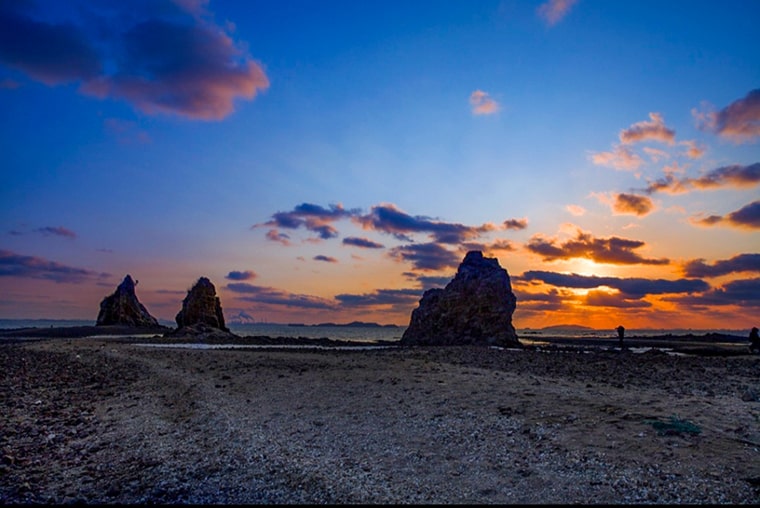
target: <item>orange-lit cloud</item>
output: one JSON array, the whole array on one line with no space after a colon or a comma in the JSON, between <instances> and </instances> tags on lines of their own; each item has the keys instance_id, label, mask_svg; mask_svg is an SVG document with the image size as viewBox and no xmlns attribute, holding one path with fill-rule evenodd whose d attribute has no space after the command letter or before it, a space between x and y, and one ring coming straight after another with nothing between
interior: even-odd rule
<instances>
[{"instance_id":1,"label":"orange-lit cloud","mask_svg":"<svg viewBox=\"0 0 760 508\"><path fill-rule=\"evenodd\" d=\"M582 303L587 306L604 307L629 308L636 308L651 307L652 304L644 300L627 298L620 292L611 293L603 290L592 290L587 293Z\"/></svg>"},{"instance_id":2,"label":"orange-lit cloud","mask_svg":"<svg viewBox=\"0 0 760 508\"><path fill-rule=\"evenodd\" d=\"M693 109L692 113L696 120L699 128L710 131L738 143L753 141L760 135L760 88L750 91L744 98L736 100L726 107L718 111L713 111L709 104L704 104L701 110Z\"/></svg>"},{"instance_id":3,"label":"orange-lit cloud","mask_svg":"<svg viewBox=\"0 0 760 508\"><path fill-rule=\"evenodd\" d=\"M629 144L647 141L656 141L668 144L673 146L675 139L675 131L665 126L664 121L660 113L649 112L650 120L638 122L621 131L619 136L622 144Z\"/></svg>"},{"instance_id":4,"label":"orange-lit cloud","mask_svg":"<svg viewBox=\"0 0 760 508\"><path fill-rule=\"evenodd\" d=\"M598 263L664 265L669 264L669 259L655 259L642 257L635 251L645 246L645 242L617 237L601 238L595 238L589 233L578 231L576 238L563 242L553 239L548 239L540 235L533 236L526 245L527 250L542 257L546 261L577 258L583 258L590 259Z\"/></svg>"},{"instance_id":5,"label":"orange-lit cloud","mask_svg":"<svg viewBox=\"0 0 760 508\"><path fill-rule=\"evenodd\" d=\"M507 229L521 230L527 228L528 222L526 218L520 219L509 219L504 221L503 224L504 228Z\"/></svg>"},{"instance_id":6,"label":"orange-lit cloud","mask_svg":"<svg viewBox=\"0 0 760 508\"><path fill-rule=\"evenodd\" d=\"M654 206L653 202L649 197L626 193L619 193L614 196L614 200L612 204L613 211L618 214L624 214L640 216L644 216L648 214L653 210Z\"/></svg>"},{"instance_id":7,"label":"orange-lit cloud","mask_svg":"<svg viewBox=\"0 0 760 508\"><path fill-rule=\"evenodd\" d=\"M693 224L707 227L718 225L725 225L742 229L760 229L760 200L751 203L737 210L723 216L716 215L712 215L705 218L693 217L689 220Z\"/></svg>"},{"instance_id":8,"label":"orange-lit cloud","mask_svg":"<svg viewBox=\"0 0 760 508\"><path fill-rule=\"evenodd\" d=\"M602 277L591 275L581 275L573 273L569 274L545 271L527 271L519 277L525 281L537 280L553 286L568 288L590 289L599 288L603 286L618 290L626 298L640 299L648 295L672 294L683 293L697 293L706 291L710 289L710 285L699 279L680 279L674 280L660 279Z\"/></svg>"},{"instance_id":9,"label":"orange-lit cloud","mask_svg":"<svg viewBox=\"0 0 760 508\"><path fill-rule=\"evenodd\" d=\"M592 154L591 159L594 164L609 167L620 170L628 170L632 171L638 169L644 162L640 156L633 152L626 146L619 145L614 147L612 151L606 152L600 152Z\"/></svg>"},{"instance_id":10,"label":"orange-lit cloud","mask_svg":"<svg viewBox=\"0 0 760 508\"><path fill-rule=\"evenodd\" d=\"M698 178L678 178L670 174L649 184L645 190L648 195L656 192L664 192L670 194L677 194L686 192L692 189L707 190L727 187L750 188L760 183L760 162L749 165L733 165L716 168Z\"/></svg>"},{"instance_id":11,"label":"orange-lit cloud","mask_svg":"<svg viewBox=\"0 0 760 508\"><path fill-rule=\"evenodd\" d=\"M489 115L498 112L500 108L499 104L485 92L480 90L475 90L470 97L470 103L472 107L472 113L476 115Z\"/></svg>"},{"instance_id":12,"label":"orange-lit cloud","mask_svg":"<svg viewBox=\"0 0 760 508\"><path fill-rule=\"evenodd\" d=\"M661 160L668 159L670 156L667 151L646 146L642 148L645 153L650 156L651 160L654 162L658 162Z\"/></svg>"},{"instance_id":13,"label":"orange-lit cloud","mask_svg":"<svg viewBox=\"0 0 760 508\"><path fill-rule=\"evenodd\" d=\"M578 0L549 0L541 4L537 9L537 13L549 26L553 26L563 19L569 12L571 8L576 2Z\"/></svg>"},{"instance_id":14,"label":"orange-lit cloud","mask_svg":"<svg viewBox=\"0 0 760 508\"><path fill-rule=\"evenodd\" d=\"M654 204L649 197L628 193L612 193L608 194L602 193L591 193L591 196L597 198L601 203L608 204L615 215L629 215L644 216L650 213L655 209Z\"/></svg>"},{"instance_id":15,"label":"orange-lit cloud","mask_svg":"<svg viewBox=\"0 0 760 508\"><path fill-rule=\"evenodd\" d=\"M582 206L571 204L565 206L565 208L571 215L576 216L583 216L586 212L585 208L582 207Z\"/></svg>"},{"instance_id":16,"label":"orange-lit cloud","mask_svg":"<svg viewBox=\"0 0 760 508\"><path fill-rule=\"evenodd\" d=\"M687 147L686 156L692 159L699 159L704 155L705 151L705 147L699 144L694 140L688 140L680 143L681 145L685 145Z\"/></svg>"},{"instance_id":17,"label":"orange-lit cloud","mask_svg":"<svg viewBox=\"0 0 760 508\"><path fill-rule=\"evenodd\" d=\"M685 263L682 268L684 274L689 277L718 277L734 273L749 272L760 273L760 253L751 253L737 255L725 260L718 260L710 264L706 263L704 259L699 259L691 260Z\"/></svg>"},{"instance_id":18,"label":"orange-lit cloud","mask_svg":"<svg viewBox=\"0 0 760 508\"><path fill-rule=\"evenodd\" d=\"M283 245L287 246L291 245L290 238L287 234L279 232L279 230L275 229L271 229L266 232L266 237L268 240L277 242Z\"/></svg>"}]
</instances>

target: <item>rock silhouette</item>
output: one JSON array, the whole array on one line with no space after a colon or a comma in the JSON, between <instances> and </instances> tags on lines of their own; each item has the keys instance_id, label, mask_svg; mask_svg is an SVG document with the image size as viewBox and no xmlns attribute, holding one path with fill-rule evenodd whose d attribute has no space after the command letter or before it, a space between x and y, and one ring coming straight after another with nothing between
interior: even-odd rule
<instances>
[{"instance_id":1,"label":"rock silhouette","mask_svg":"<svg viewBox=\"0 0 760 508\"><path fill-rule=\"evenodd\" d=\"M203 325L221 330L229 333L229 330L225 324L223 313L219 297L216 294L215 286L205 277L200 277L193 287L189 290L187 295L183 301L182 308L175 318L179 329Z\"/></svg>"},{"instance_id":2,"label":"rock silhouette","mask_svg":"<svg viewBox=\"0 0 760 508\"><path fill-rule=\"evenodd\" d=\"M522 347L511 321L516 305L516 298L512 291L509 276L506 270L500 266L497 259L484 257L481 251L470 251L466 255L455 276L444 289L438 288L426 290L416 309L412 312L410 322L401 339L401 345L493 345L507 347Z\"/></svg>"},{"instance_id":3,"label":"rock silhouette","mask_svg":"<svg viewBox=\"0 0 760 508\"><path fill-rule=\"evenodd\" d=\"M150 315L146 308L141 304L137 298L135 291L135 283L128 273L113 294L106 297L101 301L100 308L96 323L97 326L116 325L123 325L141 327L156 327L160 326L156 318Z\"/></svg>"}]
</instances>

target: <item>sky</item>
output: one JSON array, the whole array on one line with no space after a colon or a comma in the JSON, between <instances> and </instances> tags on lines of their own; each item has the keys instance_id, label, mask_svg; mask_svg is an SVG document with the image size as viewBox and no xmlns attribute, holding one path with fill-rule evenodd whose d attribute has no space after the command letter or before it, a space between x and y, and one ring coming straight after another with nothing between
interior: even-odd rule
<instances>
[{"instance_id":1,"label":"sky","mask_svg":"<svg viewBox=\"0 0 760 508\"><path fill-rule=\"evenodd\" d=\"M480 250L507 270L518 303L512 322L519 330L567 323L603 328L748 329L759 324L760 298L760 1L480 0L476 1L192 0L2 0L0 12L0 319L96 319L100 303L129 274L138 281L137 296L155 318L173 321L190 286L207 276L217 289L226 319L308 324L359 321L406 325L424 291L450 282L467 251Z\"/></svg>"}]
</instances>

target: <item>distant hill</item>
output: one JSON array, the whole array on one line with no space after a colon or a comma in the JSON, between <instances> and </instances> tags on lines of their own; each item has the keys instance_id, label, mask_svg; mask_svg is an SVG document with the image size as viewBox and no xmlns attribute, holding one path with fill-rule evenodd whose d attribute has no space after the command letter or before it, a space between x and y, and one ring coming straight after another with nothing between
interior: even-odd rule
<instances>
[{"instance_id":1,"label":"distant hill","mask_svg":"<svg viewBox=\"0 0 760 508\"><path fill-rule=\"evenodd\" d=\"M399 327L395 324L383 325L372 322L352 321L354 322L346 323L342 324L329 322L316 324L312 325L298 324L294 323L288 326L300 326L323 327L346 327L369 328L394 328Z\"/></svg>"},{"instance_id":2,"label":"distant hill","mask_svg":"<svg viewBox=\"0 0 760 508\"><path fill-rule=\"evenodd\" d=\"M594 328L586 326L573 324L561 324L559 325L555 325L542 328L539 330L546 331L559 331L557 330L571 331L594 330Z\"/></svg>"}]
</instances>

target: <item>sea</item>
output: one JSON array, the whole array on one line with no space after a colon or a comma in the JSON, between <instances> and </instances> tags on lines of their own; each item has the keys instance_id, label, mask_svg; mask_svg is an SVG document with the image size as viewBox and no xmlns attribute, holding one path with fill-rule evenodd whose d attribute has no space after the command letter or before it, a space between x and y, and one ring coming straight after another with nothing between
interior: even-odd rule
<instances>
[{"instance_id":1,"label":"sea","mask_svg":"<svg viewBox=\"0 0 760 508\"><path fill-rule=\"evenodd\" d=\"M233 333L242 336L301 337L314 339L325 338L342 341L352 341L374 343L380 341L400 341L406 326L357 326L335 325L313 325L266 323L240 323L232 322L226 324ZM555 327L537 329L525 328L516 328L519 340L526 344L541 343L542 339L550 337L589 339L617 338L616 329L597 329L571 326ZM674 336L691 335L700 336L713 333L747 338L750 329L647 329L626 329L626 336L655 337L669 334ZM95 324L95 320L17 319L0 319L0 329L10 329L32 327L56 327L91 326ZM160 324L170 327L177 325L173 322L159 320Z\"/></svg>"}]
</instances>

